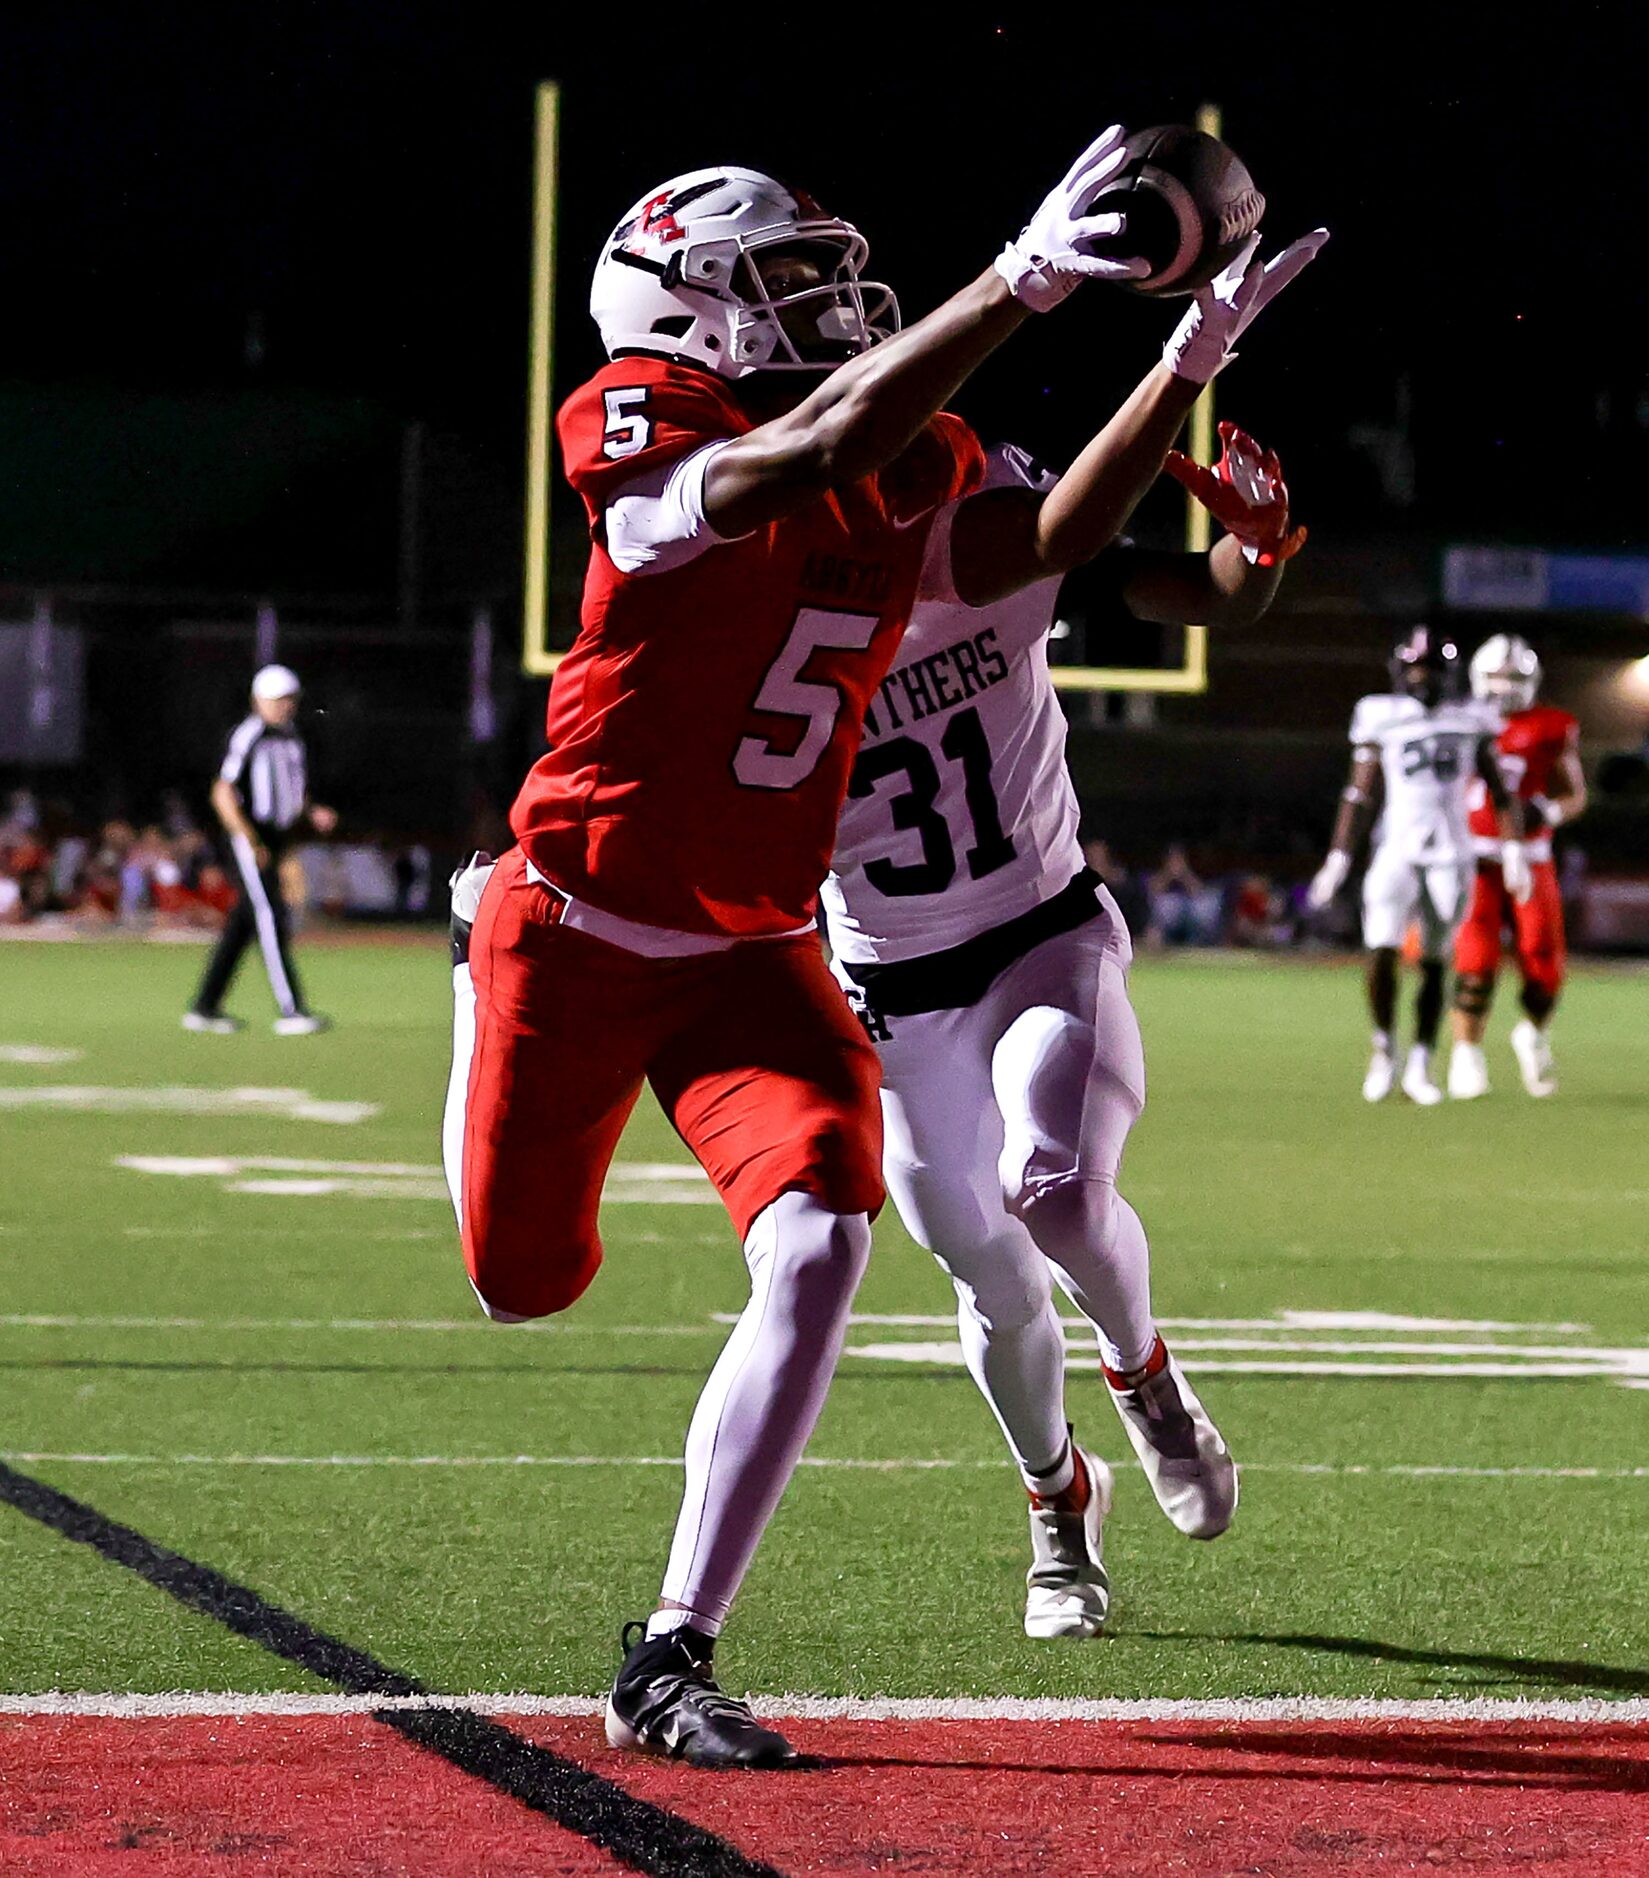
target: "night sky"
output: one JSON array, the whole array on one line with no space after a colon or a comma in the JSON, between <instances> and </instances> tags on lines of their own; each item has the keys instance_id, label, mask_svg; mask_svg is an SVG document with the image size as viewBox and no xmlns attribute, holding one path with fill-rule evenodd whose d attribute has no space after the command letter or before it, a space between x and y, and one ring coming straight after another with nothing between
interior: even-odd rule
<instances>
[{"instance_id":1,"label":"night sky","mask_svg":"<svg viewBox=\"0 0 1649 1878\"><path fill-rule=\"evenodd\" d=\"M6 105L0 116L0 385L49 428L57 393L300 395L358 402L392 427L417 418L451 441L503 508L517 502L522 451L532 90L541 77L564 83L559 386L563 393L600 360L583 301L597 242L627 202L671 173L716 161L746 162L800 182L870 236L873 265L914 316L979 270L1103 123L1187 120L1204 97L1224 106L1226 131L1267 193L1273 242L1325 222L1335 237L1317 264L1262 321L1220 386L1222 406L1282 449L1302 511L1327 528L1641 547L1649 429L1641 250L1649 203L1642 95L1643 31L1627 8L1574 5L1508 26L1504 9L1174 8L1009 9L1000 18L891 8L613 10L559 5L528 9L345 4L201 9L8 6L0 31ZM1118 292L1090 289L993 360L958 403L990 435L1012 434L1055 460L1069 454L1150 361L1170 315ZM1405 433L1415 456L1413 501L1389 464ZM13 425L0 464L14 485L30 446ZM893 44L856 20L899 26Z\"/></svg>"}]
</instances>

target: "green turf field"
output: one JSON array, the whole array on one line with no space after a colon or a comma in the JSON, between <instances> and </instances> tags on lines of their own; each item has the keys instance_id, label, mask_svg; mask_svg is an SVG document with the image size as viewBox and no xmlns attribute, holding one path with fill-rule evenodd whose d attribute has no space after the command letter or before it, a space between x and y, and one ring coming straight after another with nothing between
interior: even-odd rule
<instances>
[{"instance_id":1,"label":"green turf field","mask_svg":"<svg viewBox=\"0 0 1649 1878\"><path fill-rule=\"evenodd\" d=\"M1159 1314L1214 1322L1169 1331L1247 1472L1236 1527L1212 1547L1185 1542L1162 1519L1137 1473L1123 1470L1108 1538L1115 1636L1097 1644L1031 1644L1020 1631L1023 1499L943 1324L856 1324L845 1363L810 1457L949 1465L803 1469L760 1554L723 1654L729 1680L755 1689L905 1695L1618 1695L1649 1693L1648 1454L1649 1328L1644 1235L1649 1074L1642 973L1583 973L1560 1018L1562 1096L1538 1106L1521 1095L1497 1017L1492 1100L1427 1112L1359 1100L1364 1032L1356 978L1342 966L1175 960L1136 969L1153 1089L1123 1182L1153 1234ZM260 1024L237 1038L184 1036L175 1023L199 960L191 948L101 944L0 946L0 1044L82 1052L74 1061L0 1060L0 1450L30 1472L440 1689L598 1692L611 1677L620 1623L650 1608L680 1484L670 1461L743 1279L730 1228L693 1182L631 1176L605 1217L608 1268L570 1318L532 1331L486 1326L474 1311L434 1172L446 1052L448 973L436 942L308 949L305 969L338 1030L312 1040L270 1037L261 984L239 993ZM302 1689L303 1676L87 1553L0 1508L0 1689ZM949 1288L887 1215L859 1310L944 1318ZM1096 1376L1082 1372L1070 1391L1078 1432L1116 1460L1127 1451ZM685 1158L658 1115L643 1111L620 1154L632 1164ZM1343 1314L1445 1320L1398 1329Z\"/></svg>"}]
</instances>

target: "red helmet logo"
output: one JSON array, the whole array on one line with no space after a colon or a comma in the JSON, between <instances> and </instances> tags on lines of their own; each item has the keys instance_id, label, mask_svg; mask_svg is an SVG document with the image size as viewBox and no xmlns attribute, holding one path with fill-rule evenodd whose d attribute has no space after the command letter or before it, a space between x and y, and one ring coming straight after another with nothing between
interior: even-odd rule
<instances>
[{"instance_id":1,"label":"red helmet logo","mask_svg":"<svg viewBox=\"0 0 1649 1878\"><path fill-rule=\"evenodd\" d=\"M671 192L664 192L648 201L644 206L640 215L638 232L663 243L686 239L686 232L676 220L673 212Z\"/></svg>"}]
</instances>

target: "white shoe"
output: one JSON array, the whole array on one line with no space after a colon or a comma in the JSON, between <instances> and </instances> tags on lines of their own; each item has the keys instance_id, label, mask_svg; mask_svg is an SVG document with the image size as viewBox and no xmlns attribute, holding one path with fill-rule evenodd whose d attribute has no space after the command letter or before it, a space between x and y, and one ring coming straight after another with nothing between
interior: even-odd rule
<instances>
[{"instance_id":1,"label":"white shoe","mask_svg":"<svg viewBox=\"0 0 1649 1878\"><path fill-rule=\"evenodd\" d=\"M1091 1638L1101 1633L1109 1608L1109 1582L1103 1563L1103 1524L1112 1504L1113 1473L1105 1462L1072 1444L1076 1468L1087 1475L1088 1494L1080 1511L1070 1508L1073 1491L1046 1499L1031 1496L1030 1516L1033 1563L1028 1572L1024 1629L1028 1637L1043 1639L1066 1637Z\"/></svg>"},{"instance_id":2,"label":"white shoe","mask_svg":"<svg viewBox=\"0 0 1649 1878\"><path fill-rule=\"evenodd\" d=\"M1372 1053L1364 1081L1362 1091L1364 1100L1371 1103L1382 1101L1391 1093L1395 1079L1395 1066L1393 1058L1387 1051L1377 1049Z\"/></svg>"},{"instance_id":3,"label":"white shoe","mask_svg":"<svg viewBox=\"0 0 1649 1878\"><path fill-rule=\"evenodd\" d=\"M273 1023L274 1034L281 1036L311 1035L331 1028L331 1020L323 1015L308 1013L299 1013L278 1018Z\"/></svg>"},{"instance_id":4,"label":"white shoe","mask_svg":"<svg viewBox=\"0 0 1649 1878\"><path fill-rule=\"evenodd\" d=\"M183 1029L188 1032L218 1034L232 1034L244 1028L244 1020L222 1013L209 1014L189 1009L182 1016L180 1022Z\"/></svg>"},{"instance_id":5,"label":"white shoe","mask_svg":"<svg viewBox=\"0 0 1649 1878\"><path fill-rule=\"evenodd\" d=\"M1450 1099L1471 1100L1487 1095L1490 1089L1485 1053L1480 1045L1457 1040L1452 1047L1447 1080L1447 1092Z\"/></svg>"},{"instance_id":6,"label":"white shoe","mask_svg":"<svg viewBox=\"0 0 1649 1878\"><path fill-rule=\"evenodd\" d=\"M1444 1100L1443 1093L1432 1080L1430 1066L1430 1051L1422 1045L1416 1045L1411 1048L1406 1061L1401 1084L1403 1093L1419 1106L1435 1106Z\"/></svg>"},{"instance_id":7,"label":"white shoe","mask_svg":"<svg viewBox=\"0 0 1649 1878\"><path fill-rule=\"evenodd\" d=\"M1109 1393L1157 1501L1173 1525L1186 1536L1210 1541L1228 1528L1238 1502L1239 1486L1236 1467L1225 1443L1176 1362L1159 1339L1158 1347L1165 1359L1161 1368L1130 1387L1106 1377Z\"/></svg>"},{"instance_id":8,"label":"white shoe","mask_svg":"<svg viewBox=\"0 0 1649 1878\"><path fill-rule=\"evenodd\" d=\"M1543 1030L1526 1017L1515 1025L1510 1034L1510 1040L1527 1093L1532 1097L1543 1098L1555 1094L1558 1086L1550 1044Z\"/></svg>"}]
</instances>

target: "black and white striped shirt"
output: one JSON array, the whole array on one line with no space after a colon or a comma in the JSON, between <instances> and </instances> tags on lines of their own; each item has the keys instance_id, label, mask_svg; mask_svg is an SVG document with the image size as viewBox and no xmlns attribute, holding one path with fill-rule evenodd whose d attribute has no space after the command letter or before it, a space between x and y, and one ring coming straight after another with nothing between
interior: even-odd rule
<instances>
[{"instance_id":1,"label":"black and white striped shirt","mask_svg":"<svg viewBox=\"0 0 1649 1878\"><path fill-rule=\"evenodd\" d=\"M307 795L306 754L303 739L295 728L273 726L254 712L239 724L231 736L218 776L238 788L249 819L261 836L286 834L303 816Z\"/></svg>"}]
</instances>

